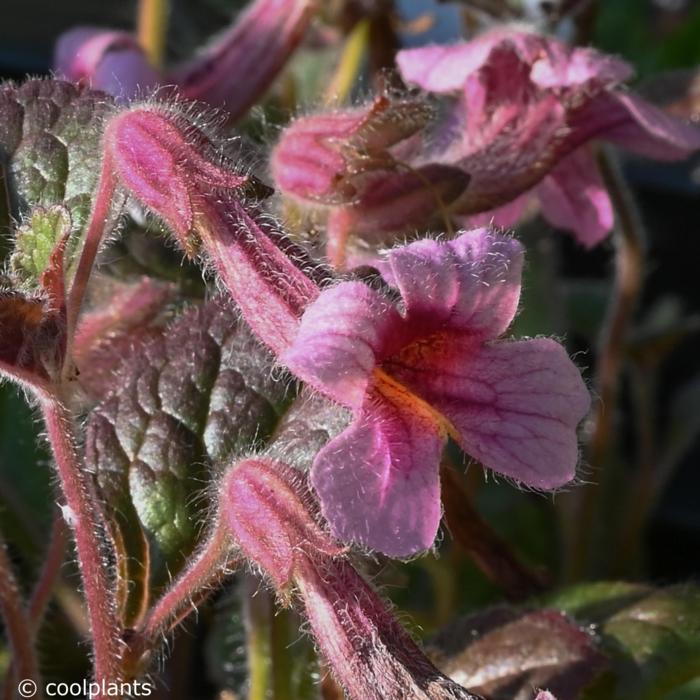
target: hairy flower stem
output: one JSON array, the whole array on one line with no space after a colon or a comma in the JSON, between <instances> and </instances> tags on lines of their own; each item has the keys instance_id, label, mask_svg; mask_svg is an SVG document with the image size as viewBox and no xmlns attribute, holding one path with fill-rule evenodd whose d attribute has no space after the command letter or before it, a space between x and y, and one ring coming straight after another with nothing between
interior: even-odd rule
<instances>
[{"instance_id":1,"label":"hairy flower stem","mask_svg":"<svg viewBox=\"0 0 700 700\"><path fill-rule=\"evenodd\" d=\"M31 595L28 609L29 623L33 634L38 632L56 583L61 571L65 558L69 535L67 527L62 515L58 512L53 519L49 543L44 556L44 563Z\"/></svg>"},{"instance_id":2,"label":"hairy flower stem","mask_svg":"<svg viewBox=\"0 0 700 700\"><path fill-rule=\"evenodd\" d=\"M16 679L32 679L41 688L38 665L33 642L33 636L29 621L28 616L4 541L0 540L0 611L12 654L12 661L16 674L10 668L7 674L5 691L8 687L13 691ZM39 696L44 694L39 690Z\"/></svg>"},{"instance_id":3,"label":"hairy flower stem","mask_svg":"<svg viewBox=\"0 0 700 700\"><path fill-rule=\"evenodd\" d=\"M600 477L602 465L610 452L620 384L620 378L628 336L642 285L644 264L645 242L643 227L637 206L620 170L609 151L602 150L600 160L601 170L617 215L617 225L615 231L614 287L606 321L600 336L594 388L598 398L594 405L591 436L586 451L587 461L595 478L577 491L573 523L571 558L567 573L568 580L579 579L587 569L592 548L590 537L594 527L600 495L596 480Z\"/></svg>"},{"instance_id":4,"label":"hairy flower stem","mask_svg":"<svg viewBox=\"0 0 700 700\"><path fill-rule=\"evenodd\" d=\"M72 371L72 349L78 318L90 277L100 246L110 229L110 224L117 216L123 203L123 198L116 202L117 188L110 157L104 157L92 209L79 259L68 294L66 305L66 350L62 376L64 381L68 379Z\"/></svg>"},{"instance_id":5,"label":"hairy flower stem","mask_svg":"<svg viewBox=\"0 0 700 700\"><path fill-rule=\"evenodd\" d=\"M271 227L264 227L238 201L232 201L228 210L203 202L206 207L196 227L201 237L203 245L219 276L239 308L244 319L259 339L278 355L288 348L297 333L299 321L306 307L317 298L326 275L323 270L313 264L302 249L297 247L285 234Z\"/></svg>"},{"instance_id":6,"label":"hairy flower stem","mask_svg":"<svg viewBox=\"0 0 700 700\"><path fill-rule=\"evenodd\" d=\"M153 642L160 636L169 632L175 622L180 619L184 610L191 606L195 597L219 580L223 572L231 568L229 540L227 529L217 516L215 527L189 564L173 582L168 589L146 616L137 632L137 638L142 640L144 646Z\"/></svg>"},{"instance_id":7,"label":"hairy flower stem","mask_svg":"<svg viewBox=\"0 0 700 700\"><path fill-rule=\"evenodd\" d=\"M108 540L103 534L104 527L100 517L102 510L90 474L81 466L77 453L72 417L59 396L52 392L41 392L38 396L62 491L70 517L92 634L94 674L95 681L109 683L121 680L121 626L117 617L114 596L114 584L109 573L110 562L105 550Z\"/></svg>"}]
</instances>

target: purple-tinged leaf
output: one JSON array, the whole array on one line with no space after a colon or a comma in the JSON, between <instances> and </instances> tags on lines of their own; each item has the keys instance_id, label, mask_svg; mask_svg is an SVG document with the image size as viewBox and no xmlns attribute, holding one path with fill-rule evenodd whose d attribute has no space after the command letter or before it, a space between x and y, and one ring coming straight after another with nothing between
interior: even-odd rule
<instances>
[{"instance_id":1,"label":"purple-tinged leaf","mask_svg":"<svg viewBox=\"0 0 700 700\"><path fill-rule=\"evenodd\" d=\"M207 506L203 497L207 483L220 469L222 464L239 452L247 452L270 434L286 401L286 382L273 379L270 359L238 322L234 311L221 299L190 309L156 338L134 347L113 379L114 389L88 417L86 461L96 473L99 486L111 510L118 516L120 530L126 539L141 527L150 540L154 567L154 583L162 583L166 561L171 572L177 569L196 541L200 519Z\"/></svg>"},{"instance_id":2,"label":"purple-tinged leaf","mask_svg":"<svg viewBox=\"0 0 700 700\"><path fill-rule=\"evenodd\" d=\"M547 688L560 700L579 700L583 690L595 680L606 668L606 658L597 648L596 640L590 633L556 610L543 610L520 613L504 608L496 608L452 623L435 637L429 648L433 659L441 670L457 682L471 688L489 700L532 700L534 688Z\"/></svg>"}]
</instances>

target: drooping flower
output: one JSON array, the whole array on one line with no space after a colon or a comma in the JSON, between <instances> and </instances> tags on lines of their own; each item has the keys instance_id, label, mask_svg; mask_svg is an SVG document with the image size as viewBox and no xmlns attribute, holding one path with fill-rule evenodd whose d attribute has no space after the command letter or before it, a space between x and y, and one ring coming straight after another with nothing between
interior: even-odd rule
<instances>
[{"instance_id":1,"label":"drooping flower","mask_svg":"<svg viewBox=\"0 0 700 700\"><path fill-rule=\"evenodd\" d=\"M538 489L557 488L573 478L577 461L576 427L589 409L589 397L579 373L562 346L550 339L496 340L506 331L516 311L519 297L523 248L515 240L479 228L444 243L426 239L391 251L379 267L384 280L401 295L398 303L360 282L344 282L322 292L306 311L293 344L280 358L297 376L354 412L352 425L323 448L314 461L310 480L321 498L323 513L339 540L357 542L392 556L406 556L432 546L440 520L439 460L448 436L487 468Z\"/></svg>"},{"instance_id":2,"label":"drooping flower","mask_svg":"<svg viewBox=\"0 0 700 700\"><path fill-rule=\"evenodd\" d=\"M428 164L413 168L409 161L421 141L423 131L435 114L426 101L409 98L393 100L381 95L365 106L298 118L284 130L271 155L270 164L271 174L277 188L284 194L305 205L328 208L326 231L328 257L337 269L345 266L346 243L349 235L366 236L377 242L395 233L430 223L445 215L443 208L456 200L467 187L470 178L459 168L438 164Z\"/></svg>"},{"instance_id":3,"label":"drooping flower","mask_svg":"<svg viewBox=\"0 0 700 700\"><path fill-rule=\"evenodd\" d=\"M57 42L54 53L54 68L58 74L74 82L87 83L96 90L101 90L121 99L128 99L143 91L149 90L157 86L161 77L149 62L135 36L127 32L107 30L94 27L78 27L65 32Z\"/></svg>"},{"instance_id":4,"label":"drooping flower","mask_svg":"<svg viewBox=\"0 0 700 700\"><path fill-rule=\"evenodd\" d=\"M592 139L603 139L646 157L663 160L681 160L700 147L700 129L667 114L622 87L622 83L632 77L632 70L626 63L588 48L570 48L555 38L520 29L507 28L491 31L469 42L399 51L396 60L405 81L452 100L430 137L432 144L416 157L414 164L437 162L460 167L471 176L470 186L452 210L465 215L482 214L475 222L493 219L499 225L511 225L523 211L528 194L537 194L544 216L556 225L572 230L579 242L590 248L605 237L613 225L613 211L593 156L586 144Z\"/></svg>"},{"instance_id":5,"label":"drooping flower","mask_svg":"<svg viewBox=\"0 0 700 700\"><path fill-rule=\"evenodd\" d=\"M225 109L232 119L240 118L269 86L303 37L315 11L315 0L254 0L229 29L192 59L170 70L158 71L151 65L135 36L126 32L80 27L69 31L59 38L54 55L54 67L57 73L73 81L86 81L93 87L127 100L159 85L175 86L178 94L186 98L199 100Z\"/></svg>"},{"instance_id":6,"label":"drooping flower","mask_svg":"<svg viewBox=\"0 0 700 700\"><path fill-rule=\"evenodd\" d=\"M343 547L329 535L319 518L314 500L300 473L284 464L267 459L253 458L237 463L224 478L220 509L235 542L249 560L261 568L270 579L283 600L289 600L291 589L295 587L317 645L351 700L400 700L408 697L418 700L476 700L474 696L439 672L400 625L385 603L345 558Z\"/></svg>"}]
</instances>

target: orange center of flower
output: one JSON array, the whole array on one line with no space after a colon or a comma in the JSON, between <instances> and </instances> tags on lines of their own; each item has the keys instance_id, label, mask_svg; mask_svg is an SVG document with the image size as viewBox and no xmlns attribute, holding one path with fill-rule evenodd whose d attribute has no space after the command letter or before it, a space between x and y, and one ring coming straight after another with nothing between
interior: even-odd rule
<instances>
[{"instance_id":1,"label":"orange center of flower","mask_svg":"<svg viewBox=\"0 0 700 700\"><path fill-rule=\"evenodd\" d=\"M395 405L413 414L435 426L441 436L446 440L448 436L459 442L459 433L453 424L442 414L400 382L380 368L376 368L373 373L374 387L382 396Z\"/></svg>"}]
</instances>

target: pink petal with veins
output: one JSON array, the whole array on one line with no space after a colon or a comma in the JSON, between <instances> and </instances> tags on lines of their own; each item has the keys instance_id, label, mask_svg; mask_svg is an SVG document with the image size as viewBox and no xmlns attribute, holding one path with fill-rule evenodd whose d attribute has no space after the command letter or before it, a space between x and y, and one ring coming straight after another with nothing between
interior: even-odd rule
<instances>
[{"instance_id":1,"label":"pink petal with veins","mask_svg":"<svg viewBox=\"0 0 700 700\"><path fill-rule=\"evenodd\" d=\"M384 364L384 369L449 419L458 432L461 448L485 467L535 488L550 489L561 486L574 478L578 455L576 427L589 410L590 398L579 372L561 345L550 339L538 339L482 345L472 339L445 334L441 344L435 343L432 350L417 354L407 350Z\"/></svg>"},{"instance_id":2,"label":"pink petal with veins","mask_svg":"<svg viewBox=\"0 0 700 700\"><path fill-rule=\"evenodd\" d=\"M291 347L279 359L296 375L327 396L348 407L359 408L363 404L372 373L377 365L377 355L396 345L398 332L401 327L401 318L390 301L361 282L344 282L323 292L308 308L302 318L297 335Z\"/></svg>"},{"instance_id":3,"label":"pink petal with veins","mask_svg":"<svg viewBox=\"0 0 700 700\"><path fill-rule=\"evenodd\" d=\"M400 291L405 307L405 318L411 325L431 332L445 326L481 338L493 338L503 333L510 324L516 312L519 299L523 259L522 245L513 238L495 234L484 228L464 233L455 239L441 242L427 239L394 249L377 266L385 280Z\"/></svg>"},{"instance_id":4,"label":"pink petal with veins","mask_svg":"<svg viewBox=\"0 0 700 700\"><path fill-rule=\"evenodd\" d=\"M410 410L399 407L375 393L369 395L359 416L345 431L326 445L315 458L310 479L321 500L323 514L330 523L334 534L344 542L354 542L394 557L404 557L429 548L434 542L441 515L438 466L445 439L433 422Z\"/></svg>"}]
</instances>

